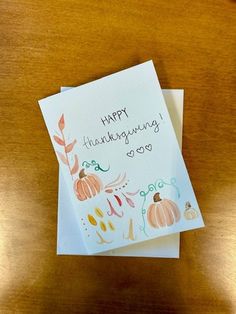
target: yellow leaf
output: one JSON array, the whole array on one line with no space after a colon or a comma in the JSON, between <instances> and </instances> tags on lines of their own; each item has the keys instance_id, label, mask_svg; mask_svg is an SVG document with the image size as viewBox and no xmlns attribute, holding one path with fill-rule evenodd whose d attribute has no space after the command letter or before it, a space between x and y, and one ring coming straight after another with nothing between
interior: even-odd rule
<instances>
[{"instance_id":1,"label":"yellow leaf","mask_svg":"<svg viewBox=\"0 0 236 314\"><path fill-rule=\"evenodd\" d=\"M108 221L108 225L111 230L114 231L115 229L115 228L111 221Z\"/></svg>"},{"instance_id":2,"label":"yellow leaf","mask_svg":"<svg viewBox=\"0 0 236 314\"><path fill-rule=\"evenodd\" d=\"M95 212L98 217L103 218L104 215L101 209L99 208L95 208Z\"/></svg>"},{"instance_id":3,"label":"yellow leaf","mask_svg":"<svg viewBox=\"0 0 236 314\"><path fill-rule=\"evenodd\" d=\"M106 226L104 222L100 221L100 226L101 230L105 232L106 230Z\"/></svg>"},{"instance_id":4,"label":"yellow leaf","mask_svg":"<svg viewBox=\"0 0 236 314\"><path fill-rule=\"evenodd\" d=\"M95 226L97 225L97 221L96 220L92 215L88 215L88 219L90 223L91 224Z\"/></svg>"}]
</instances>

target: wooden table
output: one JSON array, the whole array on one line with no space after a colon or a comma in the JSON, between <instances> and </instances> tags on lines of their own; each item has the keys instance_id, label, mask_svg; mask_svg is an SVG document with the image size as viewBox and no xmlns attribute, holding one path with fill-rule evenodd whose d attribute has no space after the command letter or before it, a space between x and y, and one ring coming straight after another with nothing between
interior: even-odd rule
<instances>
[{"instance_id":1,"label":"wooden table","mask_svg":"<svg viewBox=\"0 0 236 314\"><path fill-rule=\"evenodd\" d=\"M0 5L0 115L1 119L0 128L1 149L0 176L0 313L7 313L171 313L236 313L236 192L235 83L235 66L236 2L228 0L166 1L145 0L113 1L75 1L1 0ZM75 86L153 58L163 88L185 88L183 152L207 228L181 234L181 256L179 260L135 258L56 256L57 201L58 167L44 122L37 104L37 100L57 92L60 86Z\"/></svg>"}]
</instances>

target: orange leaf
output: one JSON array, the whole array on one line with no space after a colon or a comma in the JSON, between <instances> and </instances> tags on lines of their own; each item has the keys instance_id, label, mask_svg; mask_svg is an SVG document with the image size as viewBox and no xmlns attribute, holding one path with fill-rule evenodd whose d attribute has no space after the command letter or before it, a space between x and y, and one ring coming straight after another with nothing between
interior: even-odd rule
<instances>
[{"instance_id":1,"label":"orange leaf","mask_svg":"<svg viewBox=\"0 0 236 314\"><path fill-rule=\"evenodd\" d=\"M58 136L54 135L53 137L56 142L60 145L64 146L65 145L64 141L60 138Z\"/></svg>"},{"instance_id":2,"label":"orange leaf","mask_svg":"<svg viewBox=\"0 0 236 314\"><path fill-rule=\"evenodd\" d=\"M106 189L105 192L108 193L113 193L113 189Z\"/></svg>"},{"instance_id":3,"label":"orange leaf","mask_svg":"<svg viewBox=\"0 0 236 314\"><path fill-rule=\"evenodd\" d=\"M57 151L57 153L59 157L64 164L68 165L68 162L65 156L61 153Z\"/></svg>"},{"instance_id":4,"label":"orange leaf","mask_svg":"<svg viewBox=\"0 0 236 314\"><path fill-rule=\"evenodd\" d=\"M61 131L63 130L65 126L64 115L63 113L58 123L58 126Z\"/></svg>"},{"instance_id":5,"label":"orange leaf","mask_svg":"<svg viewBox=\"0 0 236 314\"><path fill-rule=\"evenodd\" d=\"M71 175L75 174L75 172L76 174L79 168L78 158L76 154L75 154L74 158L75 160L73 168L71 170Z\"/></svg>"},{"instance_id":6,"label":"orange leaf","mask_svg":"<svg viewBox=\"0 0 236 314\"><path fill-rule=\"evenodd\" d=\"M68 144L65 148L66 153L67 153L71 152L76 142L76 141L75 139L72 143Z\"/></svg>"}]
</instances>

